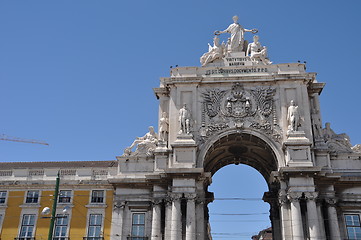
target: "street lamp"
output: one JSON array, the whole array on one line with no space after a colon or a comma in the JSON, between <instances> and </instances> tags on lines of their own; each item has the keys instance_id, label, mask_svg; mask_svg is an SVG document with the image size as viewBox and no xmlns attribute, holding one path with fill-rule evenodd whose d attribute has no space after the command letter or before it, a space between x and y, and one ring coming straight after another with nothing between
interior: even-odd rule
<instances>
[{"instance_id":1,"label":"street lamp","mask_svg":"<svg viewBox=\"0 0 361 240\"><path fill-rule=\"evenodd\" d=\"M48 215L50 212L51 211L51 216L49 217L41 217L44 218L50 218L50 223L48 236L48 240L52 240L55 221L56 218L61 218L64 216L60 217L56 217L56 212L58 196L59 191L60 175L58 171L56 182L54 194L53 205L52 209L51 209L48 207L46 207L42 210L41 215ZM70 209L70 207L69 206L65 206L62 211L64 214L68 212Z\"/></svg>"}]
</instances>

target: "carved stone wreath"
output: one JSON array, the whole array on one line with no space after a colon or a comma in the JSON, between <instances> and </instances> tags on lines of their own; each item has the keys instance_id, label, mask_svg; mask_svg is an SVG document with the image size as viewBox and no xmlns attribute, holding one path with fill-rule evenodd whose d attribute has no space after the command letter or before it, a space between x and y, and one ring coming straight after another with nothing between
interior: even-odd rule
<instances>
[{"instance_id":1,"label":"carved stone wreath","mask_svg":"<svg viewBox=\"0 0 361 240\"><path fill-rule=\"evenodd\" d=\"M235 83L230 90L210 89L205 91L207 92L202 93L203 99L202 126L200 130L200 134L202 138L206 138L224 129L231 128L240 128L247 127L257 129L264 132L272 137L277 141L280 141L282 136L281 131L277 123L274 106L273 97L276 89L271 88L259 88L246 90L240 83Z\"/></svg>"}]
</instances>

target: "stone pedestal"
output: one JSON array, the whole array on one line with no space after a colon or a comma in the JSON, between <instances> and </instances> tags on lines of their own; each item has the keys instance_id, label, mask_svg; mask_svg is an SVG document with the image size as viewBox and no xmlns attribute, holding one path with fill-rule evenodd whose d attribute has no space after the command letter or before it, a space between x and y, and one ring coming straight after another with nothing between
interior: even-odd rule
<instances>
[{"instance_id":1,"label":"stone pedestal","mask_svg":"<svg viewBox=\"0 0 361 240\"><path fill-rule=\"evenodd\" d=\"M311 143L305 136L305 133L300 131L292 131L287 133L287 139L284 143L284 146L286 150L286 155L285 153L286 161L286 165L290 167L296 166L309 167L313 166L310 149Z\"/></svg>"},{"instance_id":2,"label":"stone pedestal","mask_svg":"<svg viewBox=\"0 0 361 240\"><path fill-rule=\"evenodd\" d=\"M172 145L174 155L173 156L170 167L177 168L192 168L196 167L196 152L197 146L191 134L187 135L186 134L182 135L178 135L176 140Z\"/></svg>"}]
</instances>

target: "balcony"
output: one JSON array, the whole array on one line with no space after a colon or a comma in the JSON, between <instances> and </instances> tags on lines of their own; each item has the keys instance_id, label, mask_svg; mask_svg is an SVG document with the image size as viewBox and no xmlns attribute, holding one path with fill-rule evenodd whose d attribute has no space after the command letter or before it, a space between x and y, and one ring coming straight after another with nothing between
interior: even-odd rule
<instances>
[{"instance_id":1,"label":"balcony","mask_svg":"<svg viewBox=\"0 0 361 240\"><path fill-rule=\"evenodd\" d=\"M83 240L104 240L104 237L83 237Z\"/></svg>"},{"instance_id":2,"label":"balcony","mask_svg":"<svg viewBox=\"0 0 361 240\"><path fill-rule=\"evenodd\" d=\"M14 240L35 240L35 237L16 237L18 238L14 238Z\"/></svg>"},{"instance_id":3,"label":"balcony","mask_svg":"<svg viewBox=\"0 0 361 240\"><path fill-rule=\"evenodd\" d=\"M70 240L70 238L68 237L53 237L52 240Z\"/></svg>"},{"instance_id":4,"label":"balcony","mask_svg":"<svg viewBox=\"0 0 361 240\"><path fill-rule=\"evenodd\" d=\"M129 236L128 238L127 236L127 240L148 240L148 237L140 237L132 236L134 237Z\"/></svg>"}]
</instances>

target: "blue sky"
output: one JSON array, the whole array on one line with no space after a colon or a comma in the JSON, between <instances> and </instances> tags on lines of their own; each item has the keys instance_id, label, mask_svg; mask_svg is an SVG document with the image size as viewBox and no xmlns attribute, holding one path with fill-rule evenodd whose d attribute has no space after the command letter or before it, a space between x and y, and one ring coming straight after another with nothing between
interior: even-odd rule
<instances>
[{"instance_id":1,"label":"blue sky","mask_svg":"<svg viewBox=\"0 0 361 240\"><path fill-rule=\"evenodd\" d=\"M270 59L275 63L307 61L307 72L318 72L318 81L325 82L326 86L321 95L321 109L324 123L331 122L331 127L338 133L346 132L350 135L352 144L361 143L360 82L361 29L360 1L264 1L162 1L69 0L59 1L37 0L32 1L18 0L1 0L0 5L0 134L29 139L35 139L47 141L51 146L3 141L0 142L0 161L53 161L76 160L112 160L128 146L136 136L142 136L150 125L157 126L157 102L152 89L158 86L160 77L168 77L170 65L189 66L199 66L199 57L208 49L207 42L211 43L214 30L223 30L232 22L231 17L237 14L243 27L259 29L260 42L268 47ZM224 169L215 175L214 182L223 186L234 181L243 183L248 175L254 176L252 185L264 184L261 175L243 165ZM260 198L265 190L240 189L235 192L223 187L228 193L216 189L220 195ZM214 227L214 232L254 232L267 225L256 221L253 230L249 227L245 229L233 226L227 231L228 222L221 222L220 228ZM264 209L254 206L254 212L263 213ZM246 239L239 236L225 236L221 238ZM233 176L229 180L219 176ZM226 172L238 170L233 175ZM251 40L247 34L246 39Z\"/></svg>"}]
</instances>

